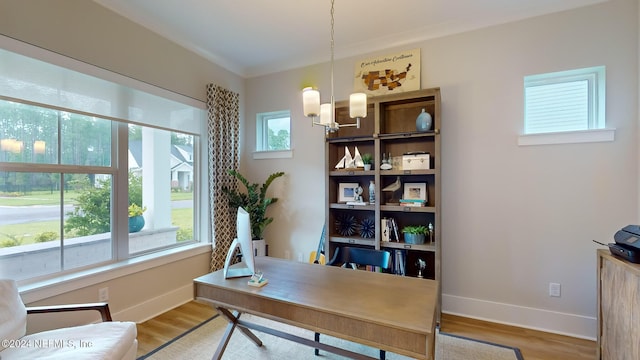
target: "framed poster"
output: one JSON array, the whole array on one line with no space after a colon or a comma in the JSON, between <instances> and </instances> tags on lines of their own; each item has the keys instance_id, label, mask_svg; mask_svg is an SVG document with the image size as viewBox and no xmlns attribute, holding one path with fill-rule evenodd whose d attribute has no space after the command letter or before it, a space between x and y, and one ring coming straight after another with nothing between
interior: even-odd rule
<instances>
[{"instance_id":1,"label":"framed poster","mask_svg":"<svg viewBox=\"0 0 640 360\"><path fill-rule=\"evenodd\" d=\"M354 92L363 92L371 96L373 96L417 90L420 90L420 48L410 50L363 60L356 63L355 67L354 84Z\"/></svg>"},{"instance_id":2,"label":"framed poster","mask_svg":"<svg viewBox=\"0 0 640 360\"><path fill-rule=\"evenodd\" d=\"M404 186L403 200L418 200L427 201L427 183L405 183Z\"/></svg>"},{"instance_id":3,"label":"framed poster","mask_svg":"<svg viewBox=\"0 0 640 360\"><path fill-rule=\"evenodd\" d=\"M338 197L337 202L341 203L345 203L349 201L355 201L356 191L360 184L356 183L339 183L338 192Z\"/></svg>"}]
</instances>

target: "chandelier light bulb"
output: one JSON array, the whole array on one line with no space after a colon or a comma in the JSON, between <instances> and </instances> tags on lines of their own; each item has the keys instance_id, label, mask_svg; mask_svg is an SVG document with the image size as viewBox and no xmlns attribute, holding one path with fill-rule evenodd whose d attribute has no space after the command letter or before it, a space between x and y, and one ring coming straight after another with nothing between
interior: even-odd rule
<instances>
[{"instance_id":1,"label":"chandelier light bulb","mask_svg":"<svg viewBox=\"0 0 640 360\"><path fill-rule=\"evenodd\" d=\"M303 88L303 107L304 115L308 117L315 117L320 115L320 95L319 91L314 89L310 87Z\"/></svg>"},{"instance_id":2,"label":"chandelier light bulb","mask_svg":"<svg viewBox=\"0 0 640 360\"><path fill-rule=\"evenodd\" d=\"M332 108L331 104L329 103L325 103L321 105L320 106L320 124L327 126L331 125L333 123Z\"/></svg>"},{"instance_id":3,"label":"chandelier light bulb","mask_svg":"<svg viewBox=\"0 0 640 360\"><path fill-rule=\"evenodd\" d=\"M363 118L367 116L367 95L364 93L354 93L350 95L350 106L349 104L350 112L350 118Z\"/></svg>"}]
</instances>

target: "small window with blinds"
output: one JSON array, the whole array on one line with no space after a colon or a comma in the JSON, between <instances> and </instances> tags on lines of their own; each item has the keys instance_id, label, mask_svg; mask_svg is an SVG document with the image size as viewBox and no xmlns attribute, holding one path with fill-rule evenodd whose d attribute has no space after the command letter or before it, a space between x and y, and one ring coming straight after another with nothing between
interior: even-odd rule
<instances>
[{"instance_id":1,"label":"small window with blinds","mask_svg":"<svg viewBox=\"0 0 640 360\"><path fill-rule=\"evenodd\" d=\"M605 66L526 76L524 80L524 135L578 131L605 128Z\"/></svg>"}]
</instances>

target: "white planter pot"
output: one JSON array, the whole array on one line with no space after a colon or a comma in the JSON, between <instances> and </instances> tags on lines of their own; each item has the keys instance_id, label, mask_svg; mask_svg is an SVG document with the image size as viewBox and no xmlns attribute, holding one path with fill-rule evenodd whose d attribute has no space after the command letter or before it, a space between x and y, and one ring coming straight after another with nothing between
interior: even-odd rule
<instances>
[{"instance_id":1,"label":"white planter pot","mask_svg":"<svg viewBox=\"0 0 640 360\"><path fill-rule=\"evenodd\" d=\"M263 238L258 240L252 240L253 244L254 252L254 256L267 256L267 247L266 242Z\"/></svg>"}]
</instances>

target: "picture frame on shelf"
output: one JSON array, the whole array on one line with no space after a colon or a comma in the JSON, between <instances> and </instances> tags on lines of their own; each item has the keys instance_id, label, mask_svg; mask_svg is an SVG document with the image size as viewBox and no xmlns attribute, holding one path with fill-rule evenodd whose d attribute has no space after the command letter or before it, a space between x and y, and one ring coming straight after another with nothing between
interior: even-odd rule
<instances>
[{"instance_id":1,"label":"picture frame on shelf","mask_svg":"<svg viewBox=\"0 0 640 360\"><path fill-rule=\"evenodd\" d=\"M414 200L427 201L427 183L404 183L403 200Z\"/></svg>"},{"instance_id":2,"label":"picture frame on shelf","mask_svg":"<svg viewBox=\"0 0 640 360\"><path fill-rule=\"evenodd\" d=\"M357 188L359 187L359 183L338 183L338 196L337 203L346 203L350 201L354 201L357 194Z\"/></svg>"}]
</instances>

